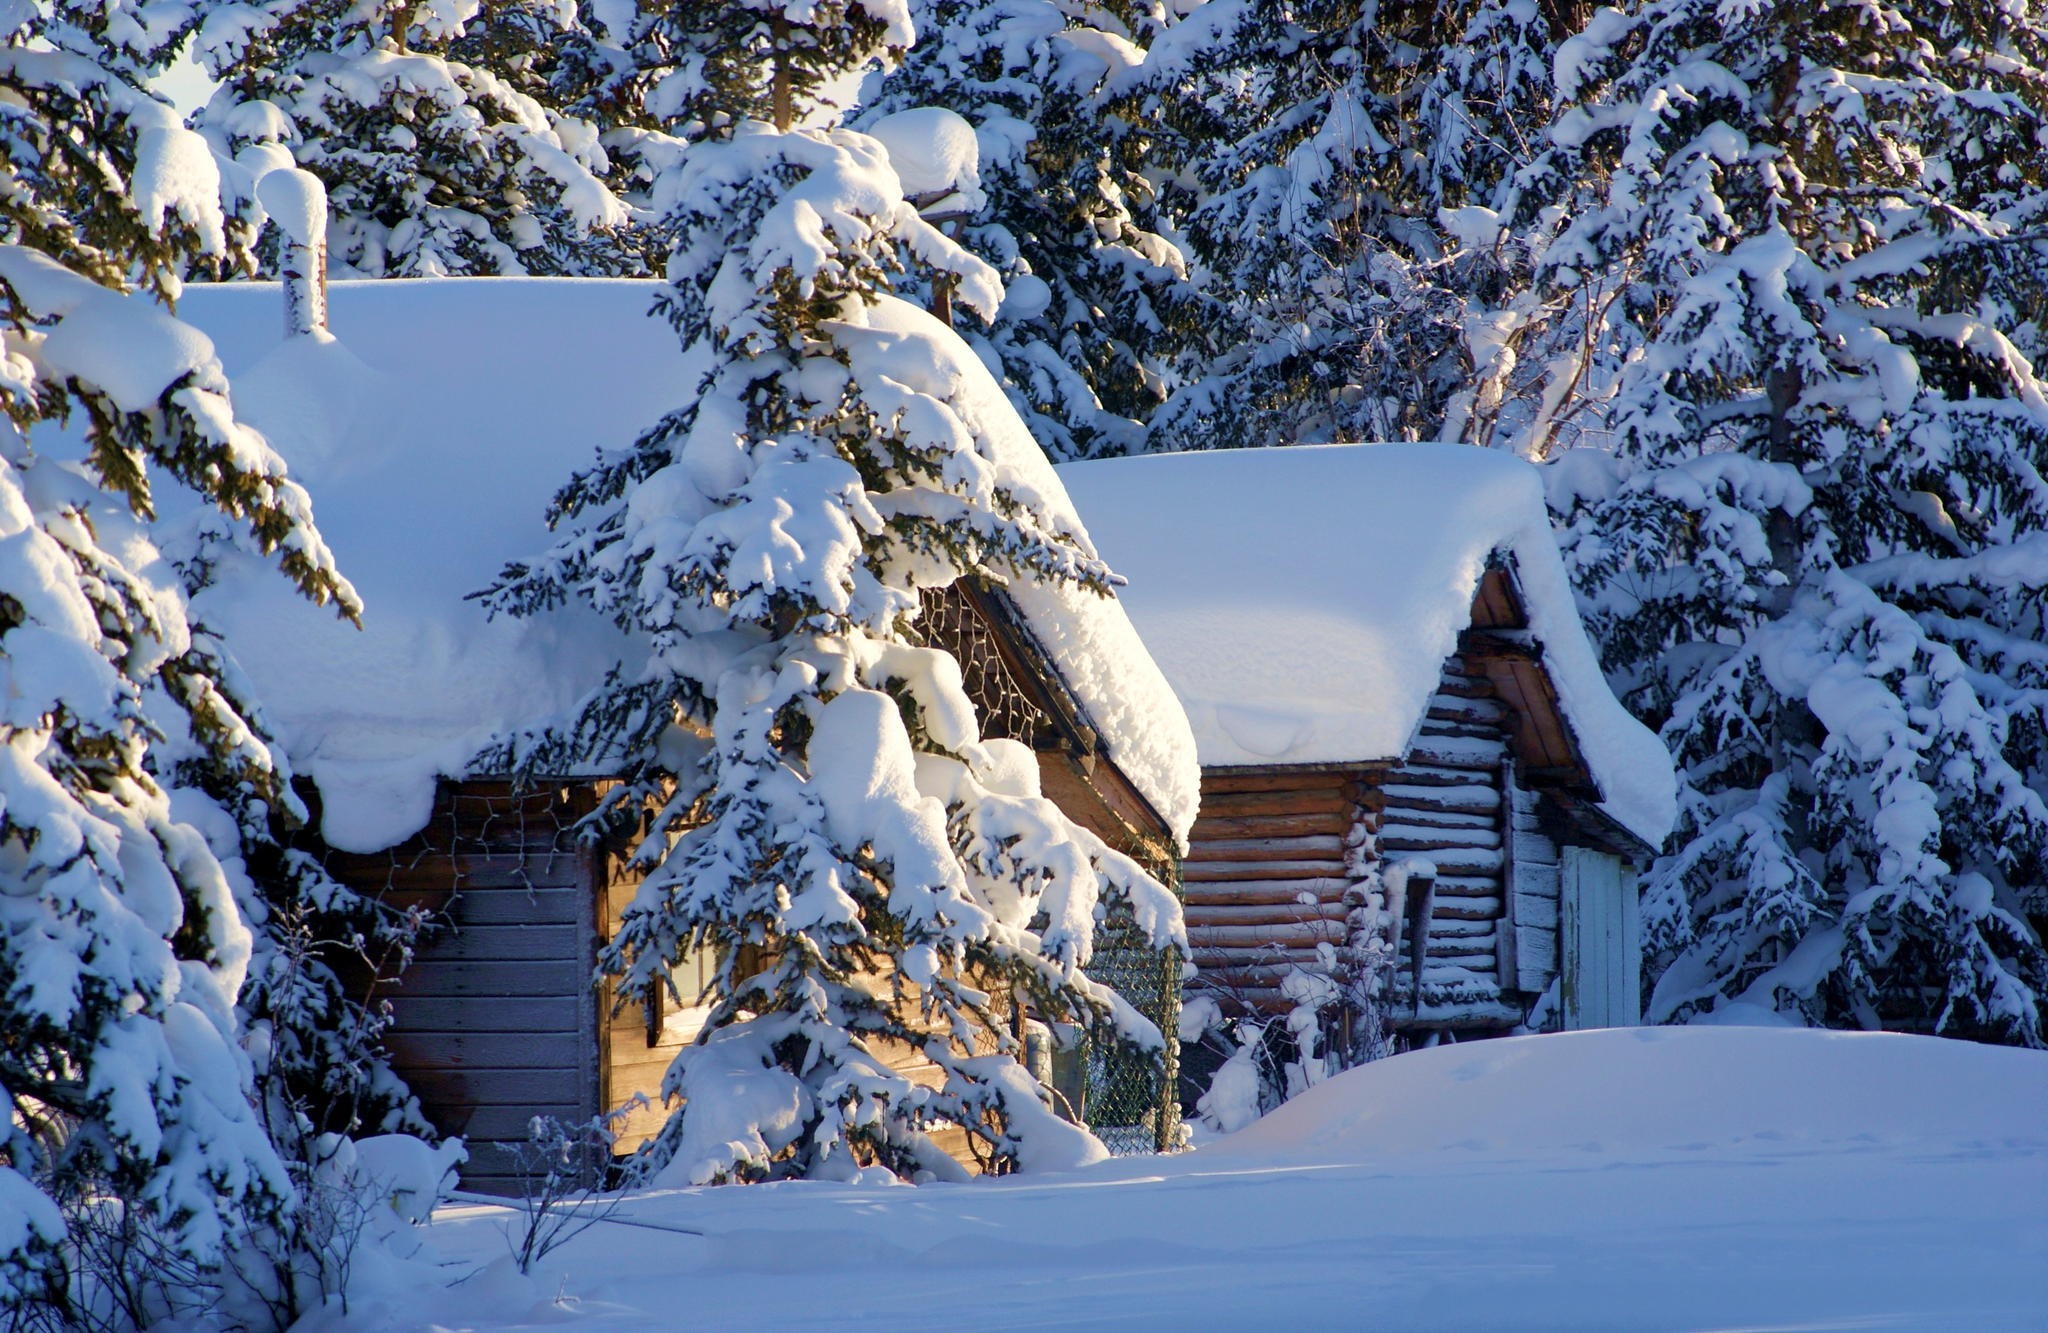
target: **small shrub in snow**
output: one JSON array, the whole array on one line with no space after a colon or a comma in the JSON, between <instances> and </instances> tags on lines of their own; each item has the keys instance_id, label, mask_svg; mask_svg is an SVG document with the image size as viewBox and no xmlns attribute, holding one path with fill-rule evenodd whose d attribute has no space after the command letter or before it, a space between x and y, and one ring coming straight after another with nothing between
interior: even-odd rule
<instances>
[{"instance_id":1,"label":"small shrub in snow","mask_svg":"<svg viewBox=\"0 0 2048 1333\"><path fill-rule=\"evenodd\" d=\"M616 1123L622 1112L571 1125L551 1116L533 1117L524 1142L499 1144L521 1186L518 1223L507 1227L506 1237L519 1273L530 1274L533 1265L553 1250L614 1213L624 1196L603 1193L611 1182Z\"/></svg>"},{"instance_id":2,"label":"small shrub in snow","mask_svg":"<svg viewBox=\"0 0 2048 1333\"><path fill-rule=\"evenodd\" d=\"M1281 990L1291 1007L1279 1017L1261 1016L1239 996L1228 997L1237 1016L1227 1018L1214 988L1191 1001L1184 1013L1182 1037L1222 1057L1195 1106L1196 1118L1216 1133L1231 1133L1334 1075L1395 1052L1381 997L1391 956L1375 936L1360 951L1319 944L1320 963L1313 969L1298 967L1282 979Z\"/></svg>"}]
</instances>

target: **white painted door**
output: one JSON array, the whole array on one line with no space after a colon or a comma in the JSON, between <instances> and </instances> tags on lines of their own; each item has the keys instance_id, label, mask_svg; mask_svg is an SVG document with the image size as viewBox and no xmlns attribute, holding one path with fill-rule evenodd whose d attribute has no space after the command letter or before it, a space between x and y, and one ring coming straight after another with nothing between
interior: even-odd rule
<instances>
[{"instance_id":1,"label":"white painted door","mask_svg":"<svg viewBox=\"0 0 2048 1333\"><path fill-rule=\"evenodd\" d=\"M1562 855L1560 942L1560 1006L1566 1030L1637 1025L1640 1021L1640 910L1635 877L1619 857L1585 848L1566 847Z\"/></svg>"}]
</instances>

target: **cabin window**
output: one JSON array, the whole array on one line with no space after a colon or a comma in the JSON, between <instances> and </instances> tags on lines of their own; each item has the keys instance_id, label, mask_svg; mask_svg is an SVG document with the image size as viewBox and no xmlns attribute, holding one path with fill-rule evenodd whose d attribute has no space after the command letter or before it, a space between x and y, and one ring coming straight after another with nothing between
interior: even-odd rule
<instances>
[{"instance_id":1,"label":"cabin window","mask_svg":"<svg viewBox=\"0 0 2048 1333\"><path fill-rule=\"evenodd\" d=\"M682 997L684 1008L672 1012L669 1006L672 1002L667 992L658 988L652 993L645 1007L646 1040L648 1047L683 1044L694 1041L709 1003L709 991L717 970L716 949L696 949L687 953L668 971L678 994Z\"/></svg>"}]
</instances>

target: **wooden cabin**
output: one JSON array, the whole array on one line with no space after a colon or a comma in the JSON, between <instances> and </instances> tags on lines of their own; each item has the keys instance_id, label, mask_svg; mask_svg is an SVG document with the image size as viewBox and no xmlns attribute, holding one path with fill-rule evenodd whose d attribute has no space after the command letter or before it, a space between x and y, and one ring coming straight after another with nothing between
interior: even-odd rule
<instances>
[{"instance_id":1,"label":"wooden cabin","mask_svg":"<svg viewBox=\"0 0 2048 1333\"><path fill-rule=\"evenodd\" d=\"M1673 773L1660 743L1623 711L1601 676L1572 602L1534 468L1512 457L1459 445L1357 445L1152 457L1064 466L1060 471L1106 558L1130 580L1123 601L1190 713L1202 765L1201 807L1182 877L1198 989L1232 1012L1285 1012L1289 977L1305 972L1353 982L1368 970L1385 1021L1410 1040L1638 1022L1639 919L1634 877L1667 833L1673 808Z\"/></svg>"},{"instance_id":2,"label":"wooden cabin","mask_svg":"<svg viewBox=\"0 0 2048 1333\"><path fill-rule=\"evenodd\" d=\"M469 1139L468 1188L512 1190L508 1157L492 1145L519 1141L536 1114L582 1122L645 1094L656 1104L627 1117L618 1149L630 1149L660 1122L659 1084L673 1054L696 1035L702 1011L621 1010L594 981L597 956L636 890L618 849L577 836L608 777L579 773L522 793L471 763L493 736L558 717L635 647L587 609L564 606L535 619L489 621L468 596L543 543L546 501L596 445L623 446L688 388L668 327L645 316L658 283L465 279L446 282L334 283L329 293L335 342L278 343L279 290L272 283L190 288L180 312L212 336L234 379L237 404L314 494L319 527L368 606L361 632L300 601L263 562L224 549L194 614L226 632L297 772L315 788L326 864L349 884L435 913L451 925L380 998L392 1004L394 1061L439 1129ZM1037 752L1043 790L1068 816L1170 879L1194 813L1199 778L1186 720L1117 602L1085 593L959 585L927 596L920 628L957 655L987 736L1023 741ZM1153 1148L1174 1126L1171 1079L1084 1057L1068 1062L1066 1099L1112 1146ZM1179 959L1119 945L1111 922L1093 970L1171 1033L1178 1005ZM1059 504L1058 480L1021 427L1005 438L995 422L993 451ZM576 331L549 350L547 374L521 372L535 328ZM906 1050L897 1063L914 1077L937 1072ZM992 381L989 412L1011 411Z\"/></svg>"},{"instance_id":3,"label":"wooden cabin","mask_svg":"<svg viewBox=\"0 0 2048 1333\"><path fill-rule=\"evenodd\" d=\"M620 845L593 844L576 835L578 821L595 809L606 780L574 777L522 792L488 778L442 782L428 825L393 847L367 854L327 851L327 866L345 883L397 905L422 907L445 926L382 998L393 1006L389 1043L395 1069L414 1090L438 1131L467 1138L471 1155L463 1185L486 1192L518 1192L508 1156L494 1145L522 1140L531 1117L548 1114L570 1124L622 1109L615 1152L630 1152L655 1131L667 1114L659 1088L670 1061L699 1032L703 1010L619 1005L610 983L593 988L598 953L619 927L638 884ZM956 587L928 597L930 636L956 653L989 737L1023 741L1036 750L1044 792L1071 818L1171 881L1176 858L1176 833L1112 757L1061 677L998 591ZM1149 1150L1163 1120L1127 1113L1091 1123L1107 1140ZM1137 995L1126 993L1170 1032L1178 993L1167 987ZM908 1048L887 1052L897 1070L936 1087L940 1071ZM1096 1070L1096 1104L1131 1091L1101 1087L1108 1070ZM1085 1110L1090 1101L1086 1074L1067 1098ZM676 978L684 995L702 990L703 975ZM1170 1069L1156 1095L1172 1087Z\"/></svg>"}]
</instances>

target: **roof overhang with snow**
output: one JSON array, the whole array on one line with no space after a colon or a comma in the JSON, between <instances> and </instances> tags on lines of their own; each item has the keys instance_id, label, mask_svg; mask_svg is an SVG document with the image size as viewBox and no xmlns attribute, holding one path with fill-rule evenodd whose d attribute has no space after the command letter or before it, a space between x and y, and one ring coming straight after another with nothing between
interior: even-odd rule
<instances>
[{"instance_id":1,"label":"roof overhang with snow","mask_svg":"<svg viewBox=\"0 0 2048 1333\"><path fill-rule=\"evenodd\" d=\"M276 283L189 286L178 314L210 336L231 377L237 414L263 431L313 497L319 529L367 605L361 632L305 602L260 558L226 560L194 604L194 615L224 633L295 766L321 789L325 838L344 850L372 851L400 841L426 823L439 779L470 776L473 757L501 731L543 724L574 706L631 647L605 619L574 605L528 619L488 619L473 595L550 540L541 520L553 493L600 449L619 450L692 393L700 377L665 321L648 315L658 283L617 279L467 279L332 283L331 338L282 338L283 298ZM1199 777L1185 716L1116 600L1070 589L1011 588L1009 598L1110 757L1179 839L1193 821ZM916 308L889 300L864 336L921 392L942 393L1011 482L1072 519L1061 482L986 369L958 337Z\"/></svg>"},{"instance_id":2,"label":"roof overhang with snow","mask_svg":"<svg viewBox=\"0 0 2048 1333\"><path fill-rule=\"evenodd\" d=\"M1577 613L1534 466L1506 454L1459 444L1320 445L1153 456L1066 465L1059 469L1104 558L1129 581L1121 599L1188 712L1204 768L1388 763L1408 751L1451 654L1469 654L1518 712L1516 752L1557 779L1578 776L1589 807L1653 848L1667 835L1676 809L1671 761L1660 741L1624 710L1605 681Z\"/></svg>"}]
</instances>

